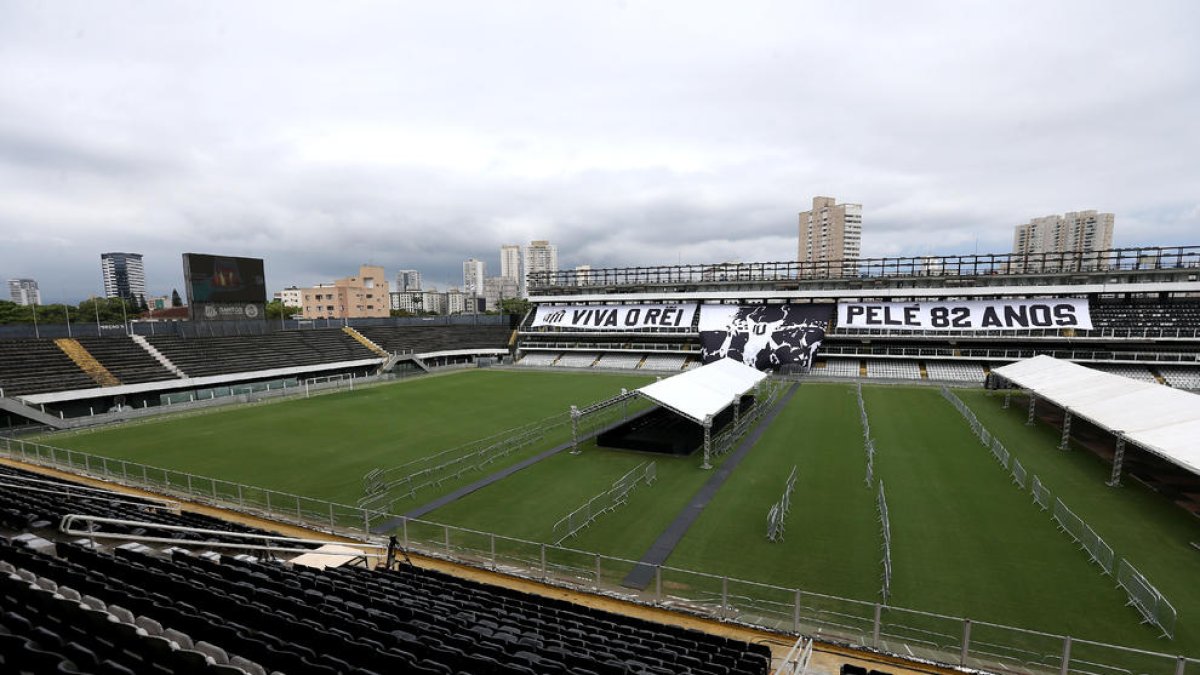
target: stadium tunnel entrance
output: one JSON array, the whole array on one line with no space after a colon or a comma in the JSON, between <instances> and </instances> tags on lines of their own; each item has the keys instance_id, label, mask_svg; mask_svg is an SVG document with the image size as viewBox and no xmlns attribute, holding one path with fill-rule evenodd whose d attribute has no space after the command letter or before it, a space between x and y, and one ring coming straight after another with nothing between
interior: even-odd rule
<instances>
[{"instance_id":1,"label":"stadium tunnel entrance","mask_svg":"<svg viewBox=\"0 0 1200 675\"><path fill-rule=\"evenodd\" d=\"M704 426L665 407L658 406L635 417L620 425L599 434L595 443L601 447L682 456L687 456L703 448L705 435ZM754 406L756 399L749 393L741 396L737 403L726 408L712 418L711 434L717 435L734 421L736 417L747 412Z\"/></svg>"}]
</instances>

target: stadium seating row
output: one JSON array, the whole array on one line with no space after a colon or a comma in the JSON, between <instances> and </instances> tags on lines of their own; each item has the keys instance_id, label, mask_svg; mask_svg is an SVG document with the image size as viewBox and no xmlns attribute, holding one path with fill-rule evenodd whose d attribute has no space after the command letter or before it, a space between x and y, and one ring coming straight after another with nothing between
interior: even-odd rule
<instances>
[{"instance_id":1,"label":"stadium seating row","mask_svg":"<svg viewBox=\"0 0 1200 675\"><path fill-rule=\"evenodd\" d=\"M4 640L3 658L73 669L114 673L261 673L272 671L325 674L383 672L448 675L453 673L531 675L544 673L686 675L764 675L769 664L769 649L695 631L675 628L415 568L403 568L398 572L345 568L317 571L224 556L220 563L176 550L170 559L127 550L111 554L72 544L58 543L59 557L31 552L0 539L0 639Z\"/></svg>"},{"instance_id":2,"label":"stadium seating row","mask_svg":"<svg viewBox=\"0 0 1200 675\"><path fill-rule=\"evenodd\" d=\"M531 367L596 368L633 369L661 372L668 372L686 370L699 365L699 361L687 354L655 353L648 354L617 352L610 353L590 352L553 352L533 351L526 354L516 365Z\"/></svg>"},{"instance_id":3,"label":"stadium seating row","mask_svg":"<svg viewBox=\"0 0 1200 675\"><path fill-rule=\"evenodd\" d=\"M145 336L145 341L168 359L189 378L380 358L377 354L337 328L277 332L244 336L190 337L172 335ZM98 386L52 339L27 339L23 340L0 340L0 388L5 396L12 396L94 388ZM507 326L499 325L368 327L359 331L388 351L421 353L471 349L506 349L511 333ZM129 336L77 338L79 344L123 384L169 381L178 377Z\"/></svg>"}]
</instances>

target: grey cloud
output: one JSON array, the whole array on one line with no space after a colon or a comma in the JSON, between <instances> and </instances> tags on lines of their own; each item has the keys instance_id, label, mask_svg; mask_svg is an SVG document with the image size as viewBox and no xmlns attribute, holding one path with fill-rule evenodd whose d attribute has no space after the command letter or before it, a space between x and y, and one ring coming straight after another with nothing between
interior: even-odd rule
<instances>
[{"instance_id":1,"label":"grey cloud","mask_svg":"<svg viewBox=\"0 0 1200 675\"><path fill-rule=\"evenodd\" d=\"M558 244L564 266L788 259L795 249L796 215L818 194L864 204L864 255L1007 251L1013 225L1039 215L1092 207L1117 213L1117 245L1193 243L1200 224L1195 186L1200 184L1200 47L1192 36L1200 11L1192 2L940 3L671 3L480 3L445 3L1 3L0 19L0 276L32 275L54 293L81 297L99 289L98 254L115 248L144 252L153 291L181 287L180 252L204 251L265 257L271 286L312 283L351 273L362 262L421 269L440 285L459 283L463 258L480 257L496 272L499 244L546 237Z\"/></svg>"}]
</instances>

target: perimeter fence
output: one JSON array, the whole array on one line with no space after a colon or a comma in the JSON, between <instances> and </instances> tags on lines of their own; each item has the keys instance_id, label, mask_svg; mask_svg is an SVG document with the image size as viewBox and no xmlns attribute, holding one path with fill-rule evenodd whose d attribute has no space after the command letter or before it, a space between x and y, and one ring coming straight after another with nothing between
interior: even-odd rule
<instances>
[{"instance_id":1,"label":"perimeter fence","mask_svg":"<svg viewBox=\"0 0 1200 675\"><path fill-rule=\"evenodd\" d=\"M641 593L620 585L638 561L468 529L207 477L0 436L0 456L29 464L44 466L187 500L385 545L385 538L371 534L370 521L378 516L395 520L394 534L411 553L453 561L583 591L597 593L771 631L820 636L822 640L948 665L1015 675L1131 675L1183 675L1200 673L1200 659L1173 655L916 610L666 566L656 567L654 581Z\"/></svg>"},{"instance_id":2,"label":"perimeter fence","mask_svg":"<svg viewBox=\"0 0 1200 675\"><path fill-rule=\"evenodd\" d=\"M790 504L791 496L794 490L797 476L797 466L794 465L785 484L780 500L773 504L768 511L767 524L767 537L769 542L783 541L786 527L786 518L790 510Z\"/></svg>"}]
</instances>

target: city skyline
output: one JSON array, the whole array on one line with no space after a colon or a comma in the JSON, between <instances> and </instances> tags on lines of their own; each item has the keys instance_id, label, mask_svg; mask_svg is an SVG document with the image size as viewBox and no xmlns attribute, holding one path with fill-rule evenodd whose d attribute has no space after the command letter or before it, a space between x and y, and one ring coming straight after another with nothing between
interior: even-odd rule
<instances>
[{"instance_id":1,"label":"city skyline","mask_svg":"<svg viewBox=\"0 0 1200 675\"><path fill-rule=\"evenodd\" d=\"M7 4L1 15L0 103L8 113L0 134L0 277L39 279L44 303L101 293L92 262L100 251L131 250L144 253L148 295L183 287L178 255L186 250L265 258L271 287L319 283L363 263L420 268L431 284L451 285L468 257L491 258L501 244L545 237L561 247L561 268L784 260L795 246L795 217L812 195L836 195L865 209L862 257L1008 251L1014 225L1045 214L1094 209L1118 215L1115 246L1191 244L1200 227L1199 181L1200 45L1190 35L1200 16L1196 3L1166 1L1139 8L1115 1L970 5L952 13L932 1L890 6L749 4L733 15L714 4L530 6L385 4L370 11L298 3L213 6L202 12L185 3L143 5L116 0L103 7L54 3ZM484 26L509 25L517 13L516 34L502 37ZM805 40L795 40L795 26L822 26ZM838 92L809 105L817 86ZM412 50L429 55L429 64L414 65ZM1128 41L1129 34L1154 34L1154 41ZM690 30L679 31L676 18L687 13Z\"/></svg>"}]
</instances>

